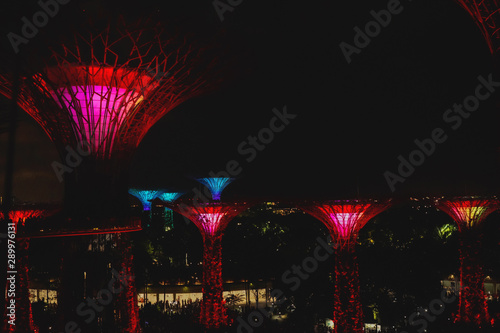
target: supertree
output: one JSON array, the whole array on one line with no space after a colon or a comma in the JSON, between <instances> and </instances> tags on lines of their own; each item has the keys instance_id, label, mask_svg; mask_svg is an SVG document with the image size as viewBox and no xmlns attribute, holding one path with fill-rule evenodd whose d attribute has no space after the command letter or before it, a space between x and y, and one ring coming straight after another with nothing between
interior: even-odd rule
<instances>
[{"instance_id":1,"label":"supertree","mask_svg":"<svg viewBox=\"0 0 500 333\"><path fill-rule=\"evenodd\" d=\"M335 261L334 313L333 313L334 331L338 333L360 333L364 331L363 324L363 313L359 293L360 292L358 266L355 251L355 245L360 229L373 217L389 207L390 201L360 200L334 200L336 201L317 202L298 204L299 208L324 223L328 229L336 251Z\"/></svg>"},{"instance_id":2,"label":"supertree","mask_svg":"<svg viewBox=\"0 0 500 333\"><path fill-rule=\"evenodd\" d=\"M460 286L459 309L455 317L456 321L480 327L491 324L487 308L486 298L484 290L484 281L485 277L483 271L480 258L481 240L481 234L480 227L485 218L500 207L500 201L495 198L465 197L446 199L443 198L434 200L436 207L446 213L456 222L460 236L460 247L459 251L460 263Z\"/></svg>"},{"instance_id":3,"label":"supertree","mask_svg":"<svg viewBox=\"0 0 500 333\"><path fill-rule=\"evenodd\" d=\"M66 39L53 36L39 52L31 52L25 62L16 61L22 68L15 74L4 73L0 83L0 93L17 101L18 105L37 121L57 147L64 164L58 163L53 164L56 172L65 185L64 210L54 221L63 229L86 228L97 233L105 225L109 228L136 223L129 217L128 202L128 168L132 155L147 132L161 117L184 101L214 88L216 82L207 80L212 75L216 61L193 41L176 31L170 34L160 25L153 25L145 20L135 24L122 19L103 28L88 24L86 32L68 32L72 36ZM78 296L71 299L69 290L79 289L76 279L66 278L66 291L58 303L67 318L60 318L59 326L77 317L74 313L79 301ZM123 326L123 332L133 332L139 318L126 318L131 320ZM13 84L21 72L19 88ZM65 265L71 265L71 259L66 257Z\"/></svg>"},{"instance_id":4,"label":"supertree","mask_svg":"<svg viewBox=\"0 0 500 333\"><path fill-rule=\"evenodd\" d=\"M133 189L129 189L129 193L138 199L139 199L143 206L143 210L150 213L151 211L152 204L152 200L153 200L159 197L159 196L162 192L162 190L145 190L135 189L131 188Z\"/></svg>"},{"instance_id":5,"label":"supertree","mask_svg":"<svg viewBox=\"0 0 500 333\"><path fill-rule=\"evenodd\" d=\"M18 273L13 274L15 279L15 326L8 323L11 318L7 315L10 313L9 302L5 308L3 332L12 332L35 333L39 332L38 327L34 324L30 300L29 287L29 265L28 260L29 238L22 234L22 230L27 221L36 222L43 218L54 214L56 211L52 209L40 209L31 207L29 208L16 208L8 213L8 221L14 228L16 237L13 239L9 239L9 245L13 245L12 251L15 253L15 259L9 262L7 266L9 271L13 271ZM7 289L9 289L10 280L7 280Z\"/></svg>"},{"instance_id":6,"label":"supertree","mask_svg":"<svg viewBox=\"0 0 500 333\"><path fill-rule=\"evenodd\" d=\"M208 329L218 329L229 324L228 318L223 297L223 287L221 253L222 248L221 244L223 233L226 227L231 220L243 211L250 207L251 203L245 202L218 202L200 203L196 204L193 202L183 201L178 203L164 202L166 206L181 214L193 222L198 228L202 234L204 250L203 255L203 280L202 285L203 299L201 303L200 321L203 326Z\"/></svg>"},{"instance_id":7,"label":"supertree","mask_svg":"<svg viewBox=\"0 0 500 333\"><path fill-rule=\"evenodd\" d=\"M185 193L179 192L163 192L157 197L162 201L171 203L173 202L183 195ZM173 212L170 208L166 207L164 207L165 229L165 231L171 230L173 227Z\"/></svg>"},{"instance_id":8,"label":"supertree","mask_svg":"<svg viewBox=\"0 0 500 333\"><path fill-rule=\"evenodd\" d=\"M209 190L212 196L212 200L216 201L220 200L222 191L234 180L233 178L223 177L209 177L205 178L200 178L196 179L197 181L206 186Z\"/></svg>"}]
</instances>

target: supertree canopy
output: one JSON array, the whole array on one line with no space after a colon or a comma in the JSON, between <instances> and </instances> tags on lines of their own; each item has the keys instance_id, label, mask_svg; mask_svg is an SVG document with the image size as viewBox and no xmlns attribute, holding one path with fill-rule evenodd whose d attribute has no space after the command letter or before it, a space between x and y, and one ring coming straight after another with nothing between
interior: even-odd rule
<instances>
[{"instance_id":1,"label":"supertree canopy","mask_svg":"<svg viewBox=\"0 0 500 333\"><path fill-rule=\"evenodd\" d=\"M185 193L179 192L164 192L160 194L159 194L158 198L163 201L168 202L173 202Z\"/></svg>"},{"instance_id":2,"label":"supertree canopy","mask_svg":"<svg viewBox=\"0 0 500 333\"><path fill-rule=\"evenodd\" d=\"M500 46L500 6L499 8L500 1L496 0L454 0L459 4L472 16L485 38L491 53L496 54Z\"/></svg>"},{"instance_id":3,"label":"supertree canopy","mask_svg":"<svg viewBox=\"0 0 500 333\"><path fill-rule=\"evenodd\" d=\"M195 204L192 202L183 201L175 204L167 202L164 204L191 220L198 228L202 234L204 246L203 261L203 280L202 285L203 299L201 305L200 322L208 329L218 329L228 324L228 318L224 304L221 255L221 244L223 232L230 221L240 213L248 208L251 204L246 202L235 203L219 202L215 202Z\"/></svg>"},{"instance_id":4,"label":"supertree canopy","mask_svg":"<svg viewBox=\"0 0 500 333\"><path fill-rule=\"evenodd\" d=\"M481 242L481 236L480 227L485 218L500 207L500 201L495 198L463 197L462 198L444 199L437 199L435 202L436 207L449 215L457 224L460 235L460 248L459 252L460 260L460 275L461 283L460 287L459 310L455 317L457 321L479 327L485 326L491 323L487 308L486 297L484 289L484 281L485 277L483 271L480 258Z\"/></svg>"},{"instance_id":5,"label":"supertree canopy","mask_svg":"<svg viewBox=\"0 0 500 333\"><path fill-rule=\"evenodd\" d=\"M140 200L143 206L143 210L148 212L151 211L152 203L151 201L159 197L159 196L162 192L162 190L147 190L133 189L129 189L129 193Z\"/></svg>"},{"instance_id":6,"label":"supertree canopy","mask_svg":"<svg viewBox=\"0 0 500 333\"><path fill-rule=\"evenodd\" d=\"M29 267L28 260L29 238L24 237L20 237L19 232L27 221L36 221L55 213L55 210L30 208L19 208L8 212L9 219L14 225L16 232L16 238L13 240L15 245L15 267L9 267L9 271L16 271L15 280L15 316L16 314L15 326L8 323L9 317L7 316L9 309L5 307L3 332L20 332L35 333L39 332L38 327L34 324L30 300L29 287Z\"/></svg>"},{"instance_id":7,"label":"supertree canopy","mask_svg":"<svg viewBox=\"0 0 500 333\"><path fill-rule=\"evenodd\" d=\"M334 324L334 331L338 333L345 333L352 332L359 333L363 332L363 313L359 293L359 279L358 266L355 253L355 245L360 229L373 217L389 207L389 201L382 202L371 200L340 200L315 203L298 204L299 208L321 221L326 225L329 230L334 246L337 250L335 257L335 280L333 320Z\"/></svg>"},{"instance_id":8,"label":"supertree canopy","mask_svg":"<svg viewBox=\"0 0 500 333\"><path fill-rule=\"evenodd\" d=\"M13 79L6 73L0 81L0 93L10 98L15 98L20 106L38 122L58 148L63 163L53 165L61 180L64 178L66 190L64 207L75 216L87 216L94 213L98 215L119 216L127 212L127 170L131 156L147 132L161 117L184 101L214 88L215 82L207 80L213 73L215 61L213 57L206 54L204 49L178 32L170 33L160 26L141 22L135 25L122 20L103 29L89 27L87 33L74 33L73 38L51 41L48 53L41 61L29 59L26 63L37 63L37 70L23 66L18 95L14 96Z\"/></svg>"},{"instance_id":9,"label":"supertree canopy","mask_svg":"<svg viewBox=\"0 0 500 333\"><path fill-rule=\"evenodd\" d=\"M171 203L178 199L178 198L184 194L185 193L177 192L162 192L158 197L160 200ZM173 212L170 208L166 207L164 207L165 227L165 231L171 230L173 227Z\"/></svg>"},{"instance_id":10,"label":"supertree canopy","mask_svg":"<svg viewBox=\"0 0 500 333\"><path fill-rule=\"evenodd\" d=\"M447 199L440 199L436 200L436 207L449 215L457 224L459 231L464 231L478 227L484 220L487 216L499 208L500 202L496 199L473 197L465 197L461 198L458 198L446 200Z\"/></svg>"},{"instance_id":11,"label":"supertree canopy","mask_svg":"<svg viewBox=\"0 0 500 333\"><path fill-rule=\"evenodd\" d=\"M389 202L383 202L368 200L339 200L337 201L328 201L324 203L315 203L300 205L300 208L325 224L325 226L329 229L332 240L339 248L354 249L359 232L364 225L372 218L389 207Z\"/></svg>"},{"instance_id":12,"label":"supertree canopy","mask_svg":"<svg viewBox=\"0 0 500 333\"><path fill-rule=\"evenodd\" d=\"M200 178L196 180L201 183L207 187L212 195L212 199L216 201L220 200L222 191L224 190L226 186L230 184L234 179L233 178L221 177L210 177L206 178Z\"/></svg>"}]
</instances>

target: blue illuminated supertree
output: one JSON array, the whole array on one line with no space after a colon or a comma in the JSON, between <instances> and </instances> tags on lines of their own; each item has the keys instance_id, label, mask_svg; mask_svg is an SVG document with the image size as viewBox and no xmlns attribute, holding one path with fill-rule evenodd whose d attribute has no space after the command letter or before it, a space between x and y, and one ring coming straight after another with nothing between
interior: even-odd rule
<instances>
[{"instance_id":1,"label":"blue illuminated supertree","mask_svg":"<svg viewBox=\"0 0 500 333\"><path fill-rule=\"evenodd\" d=\"M145 190L135 189L131 188L128 192L140 200L143 206L143 210L149 212L151 211L152 204L151 201L158 197L164 191L160 190Z\"/></svg>"},{"instance_id":2,"label":"blue illuminated supertree","mask_svg":"<svg viewBox=\"0 0 500 333\"><path fill-rule=\"evenodd\" d=\"M211 193L212 194L212 198L215 202L220 200L221 193L227 185L229 185L234 179L235 178L219 177L208 177L206 178L198 178L197 181L201 183L207 187Z\"/></svg>"},{"instance_id":3,"label":"blue illuminated supertree","mask_svg":"<svg viewBox=\"0 0 500 333\"><path fill-rule=\"evenodd\" d=\"M179 192L163 192L156 197L163 201L171 203L172 203L185 193ZM165 211L164 210L165 220L165 231L170 231L173 227L173 212L170 208L166 207L164 207Z\"/></svg>"}]
</instances>

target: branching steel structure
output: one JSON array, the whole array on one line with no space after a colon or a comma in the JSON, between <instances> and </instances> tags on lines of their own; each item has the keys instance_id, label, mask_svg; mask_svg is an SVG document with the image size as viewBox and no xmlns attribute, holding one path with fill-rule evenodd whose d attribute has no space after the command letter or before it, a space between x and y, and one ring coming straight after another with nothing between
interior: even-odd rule
<instances>
[{"instance_id":1,"label":"branching steel structure","mask_svg":"<svg viewBox=\"0 0 500 333\"><path fill-rule=\"evenodd\" d=\"M500 47L500 1L496 0L454 0L466 10L475 21L482 33L488 45L489 49L492 54L496 54Z\"/></svg>"},{"instance_id":2,"label":"branching steel structure","mask_svg":"<svg viewBox=\"0 0 500 333\"><path fill-rule=\"evenodd\" d=\"M216 201L220 200L222 191L235 179L224 177L208 177L206 178L201 178L197 179L197 181L206 186L209 190L212 196L212 200Z\"/></svg>"},{"instance_id":3,"label":"branching steel structure","mask_svg":"<svg viewBox=\"0 0 500 333\"><path fill-rule=\"evenodd\" d=\"M129 194L133 195L135 197L140 200L143 206L143 210L146 211L150 212L151 211L152 203L151 201L159 197L159 196L162 192L162 190L147 190L133 189L129 189Z\"/></svg>"},{"instance_id":4,"label":"branching steel structure","mask_svg":"<svg viewBox=\"0 0 500 333\"><path fill-rule=\"evenodd\" d=\"M321 221L329 230L336 251L335 258L335 280L333 320L335 333L360 333L364 331L363 324L363 313L359 293L359 279L358 266L355 253L355 244L360 230L370 219L384 210L389 206L389 202L380 202L372 200L340 200L315 203L298 204L299 208Z\"/></svg>"}]
</instances>

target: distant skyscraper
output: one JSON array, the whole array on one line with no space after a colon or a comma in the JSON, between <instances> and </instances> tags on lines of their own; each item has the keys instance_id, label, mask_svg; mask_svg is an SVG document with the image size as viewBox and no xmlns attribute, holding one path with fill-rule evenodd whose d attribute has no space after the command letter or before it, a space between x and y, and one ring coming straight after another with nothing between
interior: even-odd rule
<instances>
[{"instance_id":1,"label":"distant skyscraper","mask_svg":"<svg viewBox=\"0 0 500 333\"><path fill-rule=\"evenodd\" d=\"M492 54L496 54L500 47L500 1L496 0L454 0L466 10L475 21L483 35Z\"/></svg>"},{"instance_id":2,"label":"distant skyscraper","mask_svg":"<svg viewBox=\"0 0 500 333\"><path fill-rule=\"evenodd\" d=\"M184 194L185 193L175 192L162 192L158 197L160 200L171 203L178 199L178 198ZM165 231L171 230L173 227L173 212L170 208L166 207L164 207L165 229Z\"/></svg>"},{"instance_id":3,"label":"distant skyscraper","mask_svg":"<svg viewBox=\"0 0 500 333\"><path fill-rule=\"evenodd\" d=\"M135 197L140 200L140 201L143 206L143 210L149 212L151 211L152 203L151 201L159 197L162 192L162 190L143 190L137 189L131 188L133 189L129 189L129 194L133 195Z\"/></svg>"}]
</instances>

